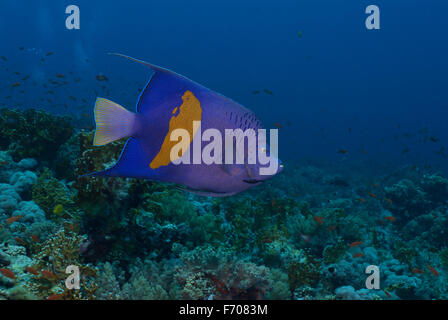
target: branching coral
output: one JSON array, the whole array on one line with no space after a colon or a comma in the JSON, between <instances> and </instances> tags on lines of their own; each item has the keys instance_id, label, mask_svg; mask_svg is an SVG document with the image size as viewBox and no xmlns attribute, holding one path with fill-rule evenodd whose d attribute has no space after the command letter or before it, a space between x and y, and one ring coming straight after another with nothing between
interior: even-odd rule
<instances>
[{"instance_id":1,"label":"branching coral","mask_svg":"<svg viewBox=\"0 0 448 320\"><path fill-rule=\"evenodd\" d=\"M272 284L269 268L252 263L237 259L231 252L220 250L214 251L211 247L205 248L198 248L190 252L186 252L181 255L182 264L176 270L176 278L183 286L182 294L185 299L206 299L210 298L221 299L261 299L267 296ZM200 293L196 290L201 287ZM214 296L209 296L211 292Z\"/></svg>"},{"instance_id":2,"label":"branching coral","mask_svg":"<svg viewBox=\"0 0 448 320\"><path fill-rule=\"evenodd\" d=\"M87 240L85 236L81 236L71 231L67 231L62 228L46 241L42 243L37 244L33 251L36 252L32 257L38 262L31 267L38 272L27 285L34 294L45 299L54 295L61 299L89 299L94 298L94 292L96 288L94 281L96 274L96 269L84 264L80 255L80 249L83 243ZM66 273L66 268L71 265L78 266L81 274L81 289L77 291L68 290L65 285L65 281L68 276Z\"/></svg>"}]
</instances>

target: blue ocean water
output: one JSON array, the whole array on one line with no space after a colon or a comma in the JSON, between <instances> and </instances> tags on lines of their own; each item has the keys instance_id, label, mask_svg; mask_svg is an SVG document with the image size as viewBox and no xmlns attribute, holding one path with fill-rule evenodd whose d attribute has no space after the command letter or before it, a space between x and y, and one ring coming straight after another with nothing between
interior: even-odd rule
<instances>
[{"instance_id":1,"label":"blue ocean water","mask_svg":"<svg viewBox=\"0 0 448 320\"><path fill-rule=\"evenodd\" d=\"M86 1L21 0L0 2L0 57L0 108L24 110L32 108L47 111L51 115L71 115L77 129L92 130L94 126L93 106L98 95L133 110L140 94L152 74L148 68L108 54L118 52L162 66L181 74L240 103L255 112L267 128L279 128L279 154L286 168L307 168L298 177L317 174L310 168L321 166L333 174L363 176L374 184L376 177L408 168L421 168L421 174L447 174L448 138L447 126L448 112L448 50L446 14L448 3L442 0L376 1L280 0L276 1L198 0L191 1L171 0ZM300 194L302 181L293 175L286 174L271 183L281 185L274 195L269 194L261 207L266 208L273 198L286 197L286 193ZM367 30L365 23L367 6L374 4L380 8L380 30ZM73 4L80 8L80 30L68 30L65 25L67 6ZM352 181L351 197L370 200L368 192L377 192ZM93 223L83 222L79 234L87 234L89 241L100 248L104 243L92 235ZM299 199L318 207L332 197L333 190L319 191L329 193L313 200L305 197ZM447 297L433 293L426 295L415 293L399 297L436 298ZM401 209L403 226L410 222L409 209ZM443 235L436 247L440 251L448 245ZM59 181L70 182L73 177L56 174ZM384 212L387 208L372 206L369 212ZM45 164L52 171L57 170L57 161ZM203 211L212 210L213 203L205 202ZM31 201L35 197L19 194L22 200ZM169 259L173 253L160 252L160 257ZM273 264L287 274L291 268ZM384 250L390 251L393 241L389 239ZM42 169L40 164L35 174L40 180ZM421 179L412 173L410 178L403 175L402 179ZM3 219L14 215L5 209ZM196 240L202 244L211 244L211 240ZM351 284L340 281L334 288ZM53 203L66 208L73 204ZM400 179L388 183L396 186ZM109 226L106 233L117 229ZM105 257L91 261L107 261ZM339 200L349 197L338 194ZM134 202L127 207L138 208ZM359 240L348 236L347 241ZM445 206L440 214L446 216Z\"/></svg>"},{"instance_id":2,"label":"blue ocean water","mask_svg":"<svg viewBox=\"0 0 448 320\"><path fill-rule=\"evenodd\" d=\"M268 127L273 121L283 124L280 151L283 158L311 156L337 159L336 151L341 148L350 149L356 158L364 148L378 160L402 161L401 151L407 146L411 150L404 161L428 161L443 167L445 160L434 154L446 140L447 63L446 22L443 17L447 4L442 1L431 1L424 4L420 1L393 2L381 1L376 3L381 9L381 30L367 30L365 25L367 1L348 3L337 1L193 1L187 4L181 1L133 1L125 2L79 1L82 17L80 30L66 30L65 25L65 8L70 2L39 1L33 2L20 1L1 4L2 54L8 57L9 70L31 74L33 79L42 81L54 73L72 72L85 76L80 83L56 94L55 101L47 105L38 100L44 93L37 88L25 87L26 93L13 96L13 105L49 107L57 103L54 112L80 113L78 104L67 102L67 94L86 99L85 110L90 111L95 98L93 90L99 86L93 76L102 72L109 77L108 97L133 110L139 91L151 74L145 69L108 56L107 52L119 52L165 66L237 101L256 112ZM423 144L417 139L394 139L395 135L415 132L427 127L430 134L440 138L440 144ZM6 72L2 80L2 104L10 103L5 99L14 79ZM265 88L273 92L274 96L252 95L252 91ZM56 53L39 65L40 56L49 51ZM25 46L25 52L17 52L20 46ZM68 110L61 109L65 102Z\"/></svg>"}]
</instances>

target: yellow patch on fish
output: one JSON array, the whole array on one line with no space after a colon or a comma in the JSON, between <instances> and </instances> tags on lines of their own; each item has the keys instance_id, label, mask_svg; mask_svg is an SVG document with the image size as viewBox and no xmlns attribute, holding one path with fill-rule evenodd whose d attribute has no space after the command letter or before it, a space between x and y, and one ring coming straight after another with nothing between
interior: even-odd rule
<instances>
[{"instance_id":1,"label":"yellow patch on fish","mask_svg":"<svg viewBox=\"0 0 448 320\"><path fill-rule=\"evenodd\" d=\"M170 137L173 131L177 129L183 129L189 132L190 138L190 143L198 128L197 127L193 128L193 121L201 121L202 111L201 106L199 101L192 92L187 90L182 97L183 103L179 108L179 112L177 116L172 116L169 123L169 130L164 139L163 143L159 152L152 161L149 166L153 169L168 165L172 160L176 160L182 157L183 153L177 155L177 158L171 160L171 149L179 142L170 140Z\"/></svg>"}]
</instances>

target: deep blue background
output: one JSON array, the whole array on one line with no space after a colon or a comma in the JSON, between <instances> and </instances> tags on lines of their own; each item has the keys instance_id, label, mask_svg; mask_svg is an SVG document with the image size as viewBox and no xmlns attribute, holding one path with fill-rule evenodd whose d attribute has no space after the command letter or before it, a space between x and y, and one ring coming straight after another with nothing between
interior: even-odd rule
<instances>
[{"instance_id":1,"label":"deep blue background","mask_svg":"<svg viewBox=\"0 0 448 320\"><path fill-rule=\"evenodd\" d=\"M0 54L8 58L8 62L0 61L0 107L42 107L57 113L92 113L94 99L100 94L133 110L139 91L151 73L143 67L106 54L112 51L125 53L171 69L231 98L254 110L269 128L276 121L284 126L280 131L280 154L283 159L310 158L344 161L366 159L382 162L409 163L426 162L437 167L446 167L446 158L433 153L443 147L448 148L447 120L448 116L448 44L447 1L429 0L425 1L293 0L259 1L235 0L192 0L106 1L95 0L59 1L3 0L0 4ZM39 99L47 96L40 84L60 73L67 74L71 71L83 81L55 89L55 98L50 101ZM73 32L65 29L65 7L70 4L79 5L81 12L81 29ZM372 3L381 8L381 30L368 31L365 27L365 8ZM20 88L26 91L21 94L10 85L18 80L13 71L30 74L37 87L25 82ZM428 136L438 137L438 142L424 141L424 135L417 132L427 126ZM106 74L110 81L98 83L94 76L100 73ZM252 91L266 89L274 92L273 96L262 93L255 96ZM55 52L41 64L40 60L48 51ZM346 155L336 154L339 149L350 150ZM76 102L69 99L69 95L79 98ZM85 98L88 103L80 103L80 98ZM68 110L61 108L64 103L68 105ZM105 83L109 90L100 88ZM409 153L401 154L408 147Z\"/></svg>"}]
</instances>

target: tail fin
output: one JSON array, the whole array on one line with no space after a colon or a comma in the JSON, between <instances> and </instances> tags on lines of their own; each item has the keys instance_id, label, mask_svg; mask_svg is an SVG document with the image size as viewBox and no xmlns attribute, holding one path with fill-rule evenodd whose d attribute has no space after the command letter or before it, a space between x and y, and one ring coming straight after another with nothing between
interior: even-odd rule
<instances>
[{"instance_id":1,"label":"tail fin","mask_svg":"<svg viewBox=\"0 0 448 320\"><path fill-rule=\"evenodd\" d=\"M109 100L102 98L97 98L94 111L95 115L96 128L94 140L93 144L96 146L101 146L122 138L131 136L135 131L135 125L136 115L119 105Z\"/></svg>"}]
</instances>

